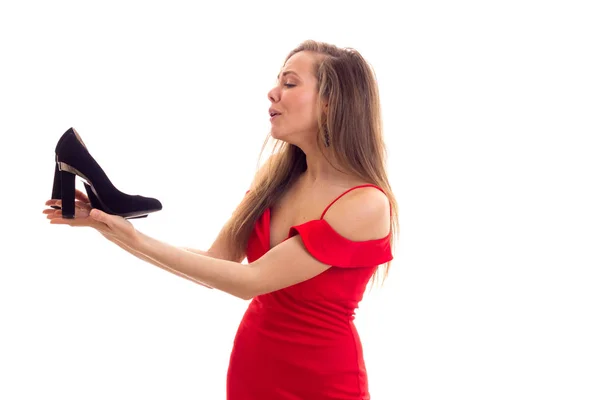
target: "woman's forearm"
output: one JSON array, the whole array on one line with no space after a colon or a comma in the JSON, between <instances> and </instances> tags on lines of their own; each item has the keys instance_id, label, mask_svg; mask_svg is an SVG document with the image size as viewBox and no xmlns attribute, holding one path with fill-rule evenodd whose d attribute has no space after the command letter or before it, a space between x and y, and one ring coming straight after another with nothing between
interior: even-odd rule
<instances>
[{"instance_id":1,"label":"woman's forearm","mask_svg":"<svg viewBox=\"0 0 600 400\"><path fill-rule=\"evenodd\" d=\"M257 284L256 270L247 265L233 261L215 258L198 253L185 250L184 248L173 246L150 237L138 231L136 242L132 245L136 251L166 267L172 269L214 288L246 300L252 298Z\"/></svg>"},{"instance_id":2,"label":"woman's forearm","mask_svg":"<svg viewBox=\"0 0 600 400\"><path fill-rule=\"evenodd\" d=\"M126 251L130 253L140 259L181 277L206 287L212 289L212 287L189 276L181 272L164 265L153 259L115 239L104 236L108 239ZM190 249L182 247L182 249L207 256L209 256L208 253L200 250Z\"/></svg>"}]
</instances>

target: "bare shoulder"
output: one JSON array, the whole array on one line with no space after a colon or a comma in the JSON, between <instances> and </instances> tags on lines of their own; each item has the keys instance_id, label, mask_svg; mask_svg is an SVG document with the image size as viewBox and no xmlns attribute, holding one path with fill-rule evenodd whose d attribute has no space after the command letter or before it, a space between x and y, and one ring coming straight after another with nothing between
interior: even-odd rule
<instances>
[{"instance_id":1,"label":"bare shoulder","mask_svg":"<svg viewBox=\"0 0 600 400\"><path fill-rule=\"evenodd\" d=\"M389 200L385 193L374 187L364 187L355 189L347 193L335 202L327 212L324 218L338 233L349 240L358 241L364 241L377 239L385 237L390 233L390 205Z\"/></svg>"}]
</instances>

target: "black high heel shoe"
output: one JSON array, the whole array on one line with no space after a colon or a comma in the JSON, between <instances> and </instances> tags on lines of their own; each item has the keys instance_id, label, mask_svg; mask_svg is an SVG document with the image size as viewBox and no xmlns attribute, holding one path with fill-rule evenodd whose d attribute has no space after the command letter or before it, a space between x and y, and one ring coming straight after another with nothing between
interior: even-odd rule
<instances>
[{"instance_id":1,"label":"black high heel shoe","mask_svg":"<svg viewBox=\"0 0 600 400\"><path fill-rule=\"evenodd\" d=\"M75 179L77 175L85 181L84 184L91 206L113 215L118 215L128 219L147 217L148 214L162 209L162 204L157 199L135 195L129 195L118 190L112 183L99 165L90 154L79 135L74 129L70 128L60 138L55 149L55 168L52 195L52 199L62 199L62 207L52 206L56 209L61 208L63 218L74 219L75 211Z\"/></svg>"}]
</instances>

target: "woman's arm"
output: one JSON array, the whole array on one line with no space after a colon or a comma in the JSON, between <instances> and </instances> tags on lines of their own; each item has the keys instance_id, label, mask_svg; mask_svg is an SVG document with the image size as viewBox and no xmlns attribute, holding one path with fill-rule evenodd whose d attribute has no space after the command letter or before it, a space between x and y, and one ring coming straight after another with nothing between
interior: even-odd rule
<instances>
[{"instance_id":1,"label":"woman's arm","mask_svg":"<svg viewBox=\"0 0 600 400\"><path fill-rule=\"evenodd\" d=\"M130 253L140 259L181 277L206 287L212 290L212 287L205 284L190 276L180 272L163 264L158 262L155 260L148 257L142 253L128 246L122 242L114 238L111 238L105 235L104 236L124 250L128 251ZM205 252L198 250L193 251L203 255L209 256L207 252ZM189 251L187 248L183 247L181 248Z\"/></svg>"},{"instance_id":2,"label":"woman's arm","mask_svg":"<svg viewBox=\"0 0 600 400\"><path fill-rule=\"evenodd\" d=\"M183 248L171 245L148 236L138 231L135 245L123 249L135 255L139 254L153 264L163 266L170 271L210 287L218 289L248 301L253 296L253 272L249 266L233 261L214 258L195 252L188 251Z\"/></svg>"},{"instance_id":3,"label":"woman's arm","mask_svg":"<svg viewBox=\"0 0 600 400\"><path fill-rule=\"evenodd\" d=\"M301 236L297 235L277 245L257 260L248 264L208 257L204 255L188 251L180 247L170 245L141 233L126 219L95 209L82 213L86 215L70 219L63 219L59 210L44 210L52 224L64 224L72 226L89 226L95 228L105 237L137 257L154 265L191 280L248 300L258 295L279 290L314 277L331 267L330 262L321 261L305 245ZM390 213L385 195L378 190L373 189L369 192L364 188L363 194L357 193L346 196L329 212L326 221L334 232L334 240L366 241L382 238L389 228ZM50 206L57 205L57 200L49 200L46 204Z\"/></svg>"},{"instance_id":4,"label":"woman's arm","mask_svg":"<svg viewBox=\"0 0 600 400\"><path fill-rule=\"evenodd\" d=\"M258 295L282 289L314 277L332 266L327 263L321 262L308 251L301 237L297 235L277 245L259 259L246 265L231 261L213 258L189 252L136 231L131 247L151 259L163 264L212 287L243 299L248 300ZM387 197L377 189L349 195L334 208L328 215L329 224L337 235L355 242L363 242L385 237L388 233L390 225L390 213Z\"/></svg>"}]
</instances>

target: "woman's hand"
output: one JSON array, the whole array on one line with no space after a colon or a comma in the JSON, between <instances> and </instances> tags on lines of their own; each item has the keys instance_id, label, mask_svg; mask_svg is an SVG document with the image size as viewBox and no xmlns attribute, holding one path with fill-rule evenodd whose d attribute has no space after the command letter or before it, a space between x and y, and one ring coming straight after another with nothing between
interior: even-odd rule
<instances>
[{"instance_id":1,"label":"woman's hand","mask_svg":"<svg viewBox=\"0 0 600 400\"><path fill-rule=\"evenodd\" d=\"M118 244L124 244L135 249L139 237L138 233L131 223L123 217L108 214L98 209L93 209L87 196L82 192L76 189L75 194L75 218L71 219L66 219L62 218L62 209L45 209L42 213L46 214L51 224L58 225L67 225L77 227L91 227L97 229L105 238ZM48 200L45 204L48 206L61 206L61 200Z\"/></svg>"}]
</instances>

